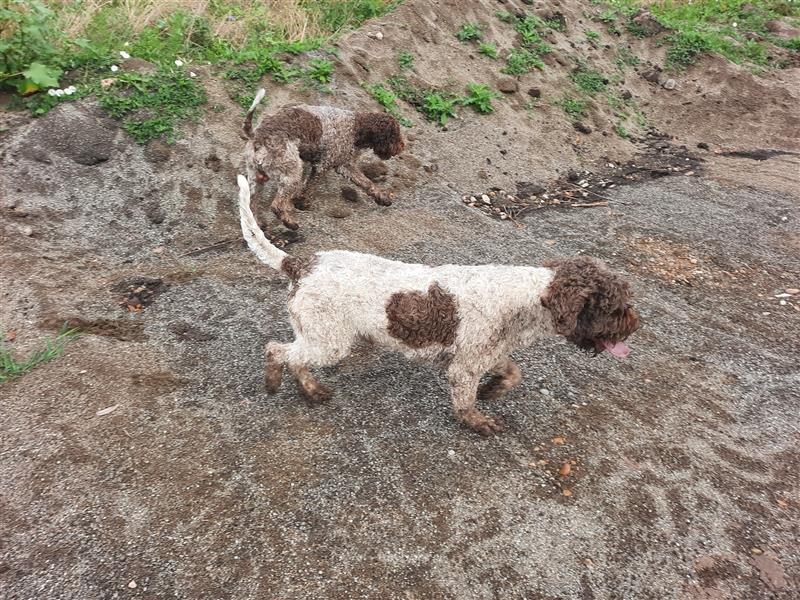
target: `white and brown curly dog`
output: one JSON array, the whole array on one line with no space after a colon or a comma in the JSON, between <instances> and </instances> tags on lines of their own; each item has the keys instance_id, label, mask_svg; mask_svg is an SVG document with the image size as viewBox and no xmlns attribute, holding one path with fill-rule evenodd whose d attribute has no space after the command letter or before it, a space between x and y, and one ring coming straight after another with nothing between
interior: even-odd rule
<instances>
[{"instance_id":1,"label":"white and brown curly dog","mask_svg":"<svg viewBox=\"0 0 800 600\"><path fill-rule=\"evenodd\" d=\"M285 107L273 114L264 116L254 129L252 123L254 112L266 92L262 88L257 94L246 116L243 131L248 141L245 150L245 164L253 203L263 183L271 179L275 181L276 189L271 205L272 211L287 228L298 229L298 224L292 215L293 202L301 196L309 180L314 174L333 169L359 187L378 204L387 206L392 204L393 194L380 189L372 183L356 164L361 151L371 149L380 159L387 160L403 151L405 143L399 124L395 118L380 112L355 112L330 106L317 106L301 105ZM304 164L309 165L309 178L304 179Z\"/></svg>"},{"instance_id":2,"label":"white and brown curly dog","mask_svg":"<svg viewBox=\"0 0 800 600\"><path fill-rule=\"evenodd\" d=\"M293 258L270 243L259 227L250 208L250 189L246 177L238 176L241 229L249 247L261 261L291 279L288 310L296 338L292 343L268 342L266 349L266 388L272 394L279 389L285 364L296 380L300 390L311 401L323 401L331 394L309 371L309 367L331 365L346 357L358 341L368 341L400 352L410 358L430 361L444 368L450 386L455 417L478 434L489 435L502 430L496 421L475 409L476 398L489 399L508 391L521 381L521 371L508 355L546 336L561 335L582 349L597 353L605 349L618 358L629 353L623 341L639 327L639 319L631 305L628 283L588 256L558 260L545 267L444 265L436 267L392 261L372 255L346 251L324 251L307 260ZM478 385L486 372L492 374L486 383Z\"/></svg>"}]
</instances>

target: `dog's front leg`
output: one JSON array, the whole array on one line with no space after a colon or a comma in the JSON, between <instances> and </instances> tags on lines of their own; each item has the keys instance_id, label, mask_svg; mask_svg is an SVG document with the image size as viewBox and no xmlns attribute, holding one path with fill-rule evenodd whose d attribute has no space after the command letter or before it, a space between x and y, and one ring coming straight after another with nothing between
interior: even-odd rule
<instances>
[{"instance_id":1,"label":"dog's front leg","mask_svg":"<svg viewBox=\"0 0 800 600\"><path fill-rule=\"evenodd\" d=\"M348 179L355 185L359 187L379 205L390 206L394 198L394 195L375 186L373 182L361 172L357 165L352 164L343 165L337 168L337 172Z\"/></svg>"},{"instance_id":2,"label":"dog's front leg","mask_svg":"<svg viewBox=\"0 0 800 600\"><path fill-rule=\"evenodd\" d=\"M490 436L502 431L502 427L493 419L485 415L475 408L479 379L479 375L474 374L450 367L448 378L450 383L454 414L461 423L480 434L484 436Z\"/></svg>"}]
</instances>

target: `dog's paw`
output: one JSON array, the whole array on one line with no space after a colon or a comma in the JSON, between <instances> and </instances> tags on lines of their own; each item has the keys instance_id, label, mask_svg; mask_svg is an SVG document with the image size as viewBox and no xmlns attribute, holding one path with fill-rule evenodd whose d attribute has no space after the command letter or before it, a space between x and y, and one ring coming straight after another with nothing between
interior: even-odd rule
<instances>
[{"instance_id":1,"label":"dog's paw","mask_svg":"<svg viewBox=\"0 0 800 600\"><path fill-rule=\"evenodd\" d=\"M461 411L457 414L458 419L467 427L485 437L489 437L503 431L503 427L494 419L486 415L475 409L469 409L471 410Z\"/></svg>"},{"instance_id":2,"label":"dog's paw","mask_svg":"<svg viewBox=\"0 0 800 600\"><path fill-rule=\"evenodd\" d=\"M330 400L332 393L330 389L318 382L314 381L315 382L309 382L301 386L301 391L306 400L312 404L320 404Z\"/></svg>"}]
</instances>

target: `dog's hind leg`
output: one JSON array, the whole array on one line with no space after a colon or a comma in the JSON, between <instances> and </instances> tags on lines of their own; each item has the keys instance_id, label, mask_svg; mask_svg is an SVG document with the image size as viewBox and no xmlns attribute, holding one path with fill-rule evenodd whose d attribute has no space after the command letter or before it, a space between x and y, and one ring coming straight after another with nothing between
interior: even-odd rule
<instances>
[{"instance_id":1,"label":"dog's hind leg","mask_svg":"<svg viewBox=\"0 0 800 600\"><path fill-rule=\"evenodd\" d=\"M281 385L284 367L286 360L286 351L289 345L275 342L271 342L267 344L265 351L266 362L265 373L265 386L268 393L273 394L277 392Z\"/></svg>"},{"instance_id":2,"label":"dog's hind leg","mask_svg":"<svg viewBox=\"0 0 800 600\"><path fill-rule=\"evenodd\" d=\"M520 369L512 360L507 358L502 360L490 370L491 376L487 381L478 388L477 396L479 400L492 400L501 396L516 386L521 382L522 376Z\"/></svg>"},{"instance_id":3,"label":"dog's hind leg","mask_svg":"<svg viewBox=\"0 0 800 600\"><path fill-rule=\"evenodd\" d=\"M467 370L451 367L448 371L448 379L450 383L453 408L456 418L467 427L484 436L489 436L502 431L502 426L493 419L485 415L475 408L476 396L480 375L471 373Z\"/></svg>"}]
</instances>

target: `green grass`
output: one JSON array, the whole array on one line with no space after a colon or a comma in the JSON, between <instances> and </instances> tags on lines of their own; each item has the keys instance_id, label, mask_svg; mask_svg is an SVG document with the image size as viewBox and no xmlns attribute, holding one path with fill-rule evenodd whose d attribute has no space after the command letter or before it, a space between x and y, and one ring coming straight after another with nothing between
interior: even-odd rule
<instances>
[{"instance_id":1,"label":"green grass","mask_svg":"<svg viewBox=\"0 0 800 600\"><path fill-rule=\"evenodd\" d=\"M49 0L0 0L0 91L11 91L20 94L17 106L28 108L35 116L44 114L58 104L96 93L110 113L123 120L123 127L140 143L158 136L174 140L180 122L195 117L206 96L201 83L188 75L194 64L207 64L226 80L229 96L245 107L266 75L281 84L303 79L318 86L331 82L335 65L325 58L311 57L306 63L301 56L312 51L325 51L330 41L342 32L395 8L399 0L337 0L297 1L286 7L251 5L241 1L211 0L196 12L171 11L137 31L127 18L131 12L144 19L149 10L162 9L156 0L136 2L57 2ZM122 65L121 51L154 64L156 75L139 75L119 69L114 72L111 65ZM270 19L283 10L306 15L310 33L288 31L289 23ZM62 32L59 19L69 14L85 16L78 35L71 38ZM241 23L239 37L228 36L219 25L232 22ZM74 94L46 95L48 91L75 87ZM113 78L118 82L103 89L100 81ZM176 59L185 65L176 69Z\"/></svg>"},{"instance_id":2,"label":"green grass","mask_svg":"<svg viewBox=\"0 0 800 600\"><path fill-rule=\"evenodd\" d=\"M602 73L591 69L584 64L580 64L577 68L570 73L569 77L581 91L589 95L593 95L604 90L606 88L608 80Z\"/></svg>"},{"instance_id":3,"label":"green grass","mask_svg":"<svg viewBox=\"0 0 800 600\"><path fill-rule=\"evenodd\" d=\"M499 52L497 46L493 43L480 43L478 49L479 53L492 59L497 59L499 56Z\"/></svg>"},{"instance_id":4,"label":"green grass","mask_svg":"<svg viewBox=\"0 0 800 600\"><path fill-rule=\"evenodd\" d=\"M642 61L628 48L624 47L620 47L617 52L617 56L615 57L614 62L621 71L624 71L626 67L639 65Z\"/></svg>"},{"instance_id":5,"label":"green grass","mask_svg":"<svg viewBox=\"0 0 800 600\"><path fill-rule=\"evenodd\" d=\"M423 94L423 102L420 108L421 112L430 120L444 126L449 119L456 116L456 107L460 100L459 98L439 91L430 91Z\"/></svg>"},{"instance_id":6,"label":"green grass","mask_svg":"<svg viewBox=\"0 0 800 600\"><path fill-rule=\"evenodd\" d=\"M368 85L364 87L370 94L386 111L386 112L394 117L403 125L407 127L411 126L412 122L408 119L400 114L398 103L398 96L391 90L381 83L372 85Z\"/></svg>"},{"instance_id":7,"label":"green grass","mask_svg":"<svg viewBox=\"0 0 800 600\"><path fill-rule=\"evenodd\" d=\"M514 76L521 76L533 70L534 68L543 70L545 66L538 54L527 49L520 49L518 48L511 51L506 60L506 66L500 71L506 74Z\"/></svg>"},{"instance_id":8,"label":"green grass","mask_svg":"<svg viewBox=\"0 0 800 600\"><path fill-rule=\"evenodd\" d=\"M414 56L413 54L404 50L400 50L396 56L397 62L401 69L407 70L413 68Z\"/></svg>"},{"instance_id":9,"label":"green grass","mask_svg":"<svg viewBox=\"0 0 800 600\"><path fill-rule=\"evenodd\" d=\"M566 96L556 103L556 105L561 107L564 112L574 121L576 121L582 118L586 115L586 111L588 107L588 101L586 100Z\"/></svg>"},{"instance_id":10,"label":"green grass","mask_svg":"<svg viewBox=\"0 0 800 600\"><path fill-rule=\"evenodd\" d=\"M64 350L67 344L79 334L78 329L70 329L64 326L53 340L46 340L44 348L35 351L26 358L20 361L16 360L0 340L0 384L25 374L40 365L50 361L59 356Z\"/></svg>"},{"instance_id":11,"label":"green grass","mask_svg":"<svg viewBox=\"0 0 800 600\"><path fill-rule=\"evenodd\" d=\"M618 122L614 128L615 133L620 137L624 139L630 139L630 134L622 124Z\"/></svg>"},{"instance_id":12,"label":"green grass","mask_svg":"<svg viewBox=\"0 0 800 600\"><path fill-rule=\"evenodd\" d=\"M122 127L136 142L143 143L156 138L164 138L170 141L175 139L179 122L196 118L199 114L199 107L207 101L205 91L183 70L163 67L155 75L143 75L128 73L119 75L109 89L98 91L98 98L101 106L112 116L122 121Z\"/></svg>"},{"instance_id":13,"label":"green grass","mask_svg":"<svg viewBox=\"0 0 800 600\"><path fill-rule=\"evenodd\" d=\"M481 24L477 23L464 23L456 33L455 36L458 40L464 42L481 40L482 35Z\"/></svg>"},{"instance_id":14,"label":"green grass","mask_svg":"<svg viewBox=\"0 0 800 600\"><path fill-rule=\"evenodd\" d=\"M334 66L330 60L316 58L309 61L309 63L305 73L308 78L315 82L324 84L332 81Z\"/></svg>"},{"instance_id":15,"label":"green grass","mask_svg":"<svg viewBox=\"0 0 800 600\"><path fill-rule=\"evenodd\" d=\"M481 114L488 114L493 112L494 108L492 104L492 100L500 97L500 94L492 90L488 85L471 83L467 86L468 94L461 100L461 104L465 106L471 106L477 112Z\"/></svg>"},{"instance_id":16,"label":"green grass","mask_svg":"<svg viewBox=\"0 0 800 600\"><path fill-rule=\"evenodd\" d=\"M600 34L596 31L592 30L587 30L585 33L587 41L588 41L593 45L595 45L600 38Z\"/></svg>"}]
</instances>

